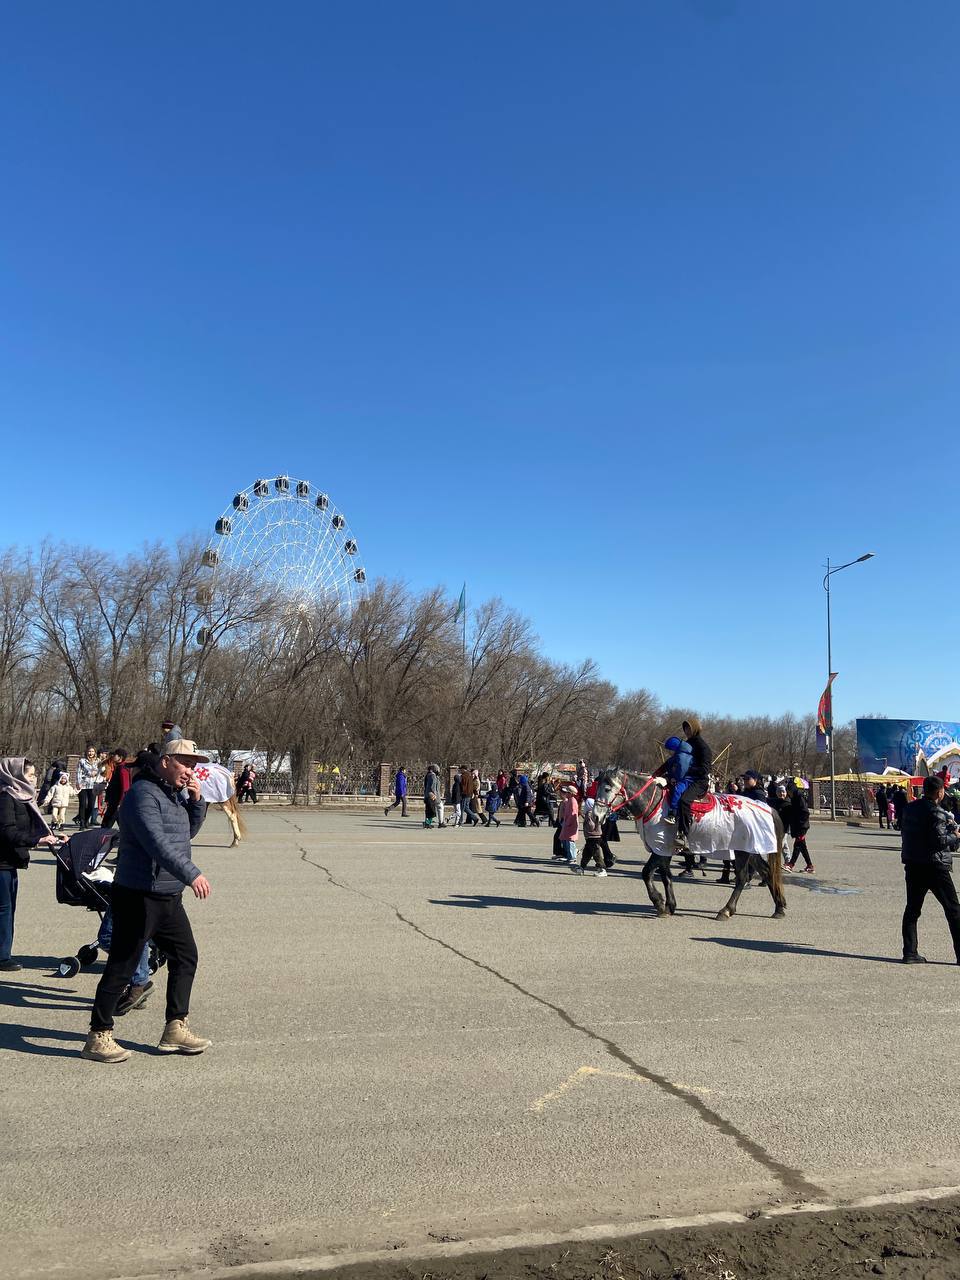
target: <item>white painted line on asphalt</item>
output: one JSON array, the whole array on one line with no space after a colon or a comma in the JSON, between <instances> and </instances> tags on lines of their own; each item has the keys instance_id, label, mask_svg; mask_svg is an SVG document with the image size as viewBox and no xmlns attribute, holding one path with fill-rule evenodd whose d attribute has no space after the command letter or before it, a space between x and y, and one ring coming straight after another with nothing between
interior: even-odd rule
<instances>
[{"instance_id":1,"label":"white painted line on asphalt","mask_svg":"<svg viewBox=\"0 0 960 1280\"><path fill-rule=\"evenodd\" d=\"M446 1259L476 1254L488 1254L523 1248L544 1248L567 1243L599 1241L714 1225L743 1225L772 1218L909 1204L960 1195L960 1187L952 1186L889 1193L843 1202L810 1202L787 1206L773 1206L752 1217L736 1212L716 1212L686 1217L653 1218L633 1223L612 1223L576 1228L563 1232L522 1232L511 1235L415 1246L409 1248L360 1251L237 1264L221 1268L178 1269L177 1280L188 1280L193 1276L207 1280L253 1280L290 1277L317 1272L330 1272L344 1267L388 1261L410 1263L421 1260ZM118 1278L122 1280L169 1280L170 1272L166 1272Z\"/></svg>"},{"instance_id":2,"label":"white painted line on asphalt","mask_svg":"<svg viewBox=\"0 0 960 1280\"><path fill-rule=\"evenodd\" d=\"M588 1079L598 1077L626 1080L634 1084L646 1085L650 1082L632 1072L609 1070L588 1065L580 1067L559 1084L555 1089L546 1093L531 1103L528 1109L541 1114L548 1104L558 1100L571 1090ZM674 1082L679 1089L702 1096L710 1095L715 1091L681 1082Z\"/></svg>"},{"instance_id":3,"label":"white painted line on asphalt","mask_svg":"<svg viewBox=\"0 0 960 1280\"><path fill-rule=\"evenodd\" d=\"M436 847L436 841L400 841L393 840L359 841L350 841L350 848L380 845L402 845L405 849L415 847ZM314 849L334 848L343 849L343 841L331 841L325 842L309 841L309 848ZM490 841L464 841L457 839L456 844L457 848L478 847L490 848Z\"/></svg>"}]
</instances>

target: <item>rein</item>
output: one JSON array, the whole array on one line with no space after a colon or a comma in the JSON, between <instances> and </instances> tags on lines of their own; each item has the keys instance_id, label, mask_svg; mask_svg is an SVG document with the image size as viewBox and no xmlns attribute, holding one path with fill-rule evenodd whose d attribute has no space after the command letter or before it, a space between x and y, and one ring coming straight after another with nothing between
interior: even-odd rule
<instances>
[{"instance_id":1,"label":"rein","mask_svg":"<svg viewBox=\"0 0 960 1280\"><path fill-rule=\"evenodd\" d=\"M645 784L631 795L626 795L625 787L620 789L624 797L621 803L615 806L611 806L609 810L610 814L618 812L633 800L639 797L654 783L656 775L651 775ZM655 798L653 804L640 815L640 821L646 823L652 815L656 807L656 800Z\"/></svg>"}]
</instances>

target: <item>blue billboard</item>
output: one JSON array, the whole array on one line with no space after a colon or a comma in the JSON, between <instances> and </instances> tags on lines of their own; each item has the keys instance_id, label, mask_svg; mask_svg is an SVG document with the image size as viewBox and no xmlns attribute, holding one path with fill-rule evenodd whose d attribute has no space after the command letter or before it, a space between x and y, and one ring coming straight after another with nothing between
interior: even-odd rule
<instances>
[{"instance_id":1,"label":"blue billboard","mask_svg":"<svg viewBox=\"0 0 960 1280\"><path fill-rule=\"evenodd\" d=\"M960 723L928 720L870 719L857 719L856 724L859 760L861 771L881 773L889 766L914 774L920 756L929 764L942 751L947 757L935 762L935 767L942 763L949 765L954 774L960 755ZM948 751L952 747L956 748L955 754Z\"/></svg>"}]
</instances>

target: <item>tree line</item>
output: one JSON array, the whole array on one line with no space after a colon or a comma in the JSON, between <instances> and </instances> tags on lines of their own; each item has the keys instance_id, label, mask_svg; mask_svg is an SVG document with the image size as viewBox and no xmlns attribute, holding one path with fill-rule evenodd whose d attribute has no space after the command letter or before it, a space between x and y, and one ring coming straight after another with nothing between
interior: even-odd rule
<instances>
[{"instance_id":1,"label":"tree line","mask_svg":"<svg viewBox=\"0 0 960 1280\"><path fill-rule=\"evenodd\" d=\"M158 543L126 557L80 546L44 544L35 553L9 548L0 555L0 754L26 754L41 762L89 743L131 749L156 738L163 719L174 719L192 737L226 757L232 749L255 747L275 758L290 756L296 784L305 789L313 762L463 760L492 767L530 761L586 759L635 769L652 768L661 758L656 745L696 709L715 750L731 745L722 771L729 776L749 767L821 772L825 758L816 756L814 716L721 717L704 709L664 706L649 689L619 690L588 659L570 666L545 657L529 620L496 598L470 612L465 655L453 606L441 589L415 593L399 583L380 580L349 616L330 603L296 602L248 577L221 575L211 591L198 544L185 540L172 548ZM852 725L837 731L837 770L849 769L855 749Z\"/></svg>"}]
</instances>

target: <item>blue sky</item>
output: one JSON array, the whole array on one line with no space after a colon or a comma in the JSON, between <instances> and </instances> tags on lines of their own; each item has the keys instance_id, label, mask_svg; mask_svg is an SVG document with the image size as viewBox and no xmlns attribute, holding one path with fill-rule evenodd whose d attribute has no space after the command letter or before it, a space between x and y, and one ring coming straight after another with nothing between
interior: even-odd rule
<instances>
[{"instance_id":1,"label":"blue sky","mask_svg":"<svg viewBox=\"0 0 960 1280\"><path fill-rule=\"evenodd\" d=\"M878 558L834 578L836 720L867 712L960 719L956 681L944 677L960 615L956 589L958 256L957 53L960 10L954 3L667 0L598 3L241 3L7 5L0 64L4 198L0 212L0 430L7 467L0 540L30 544L46 536L122 549L209 528L238 487L283 470L324 487L349 517L369 572L504 600L530 615L551 657L593 657L611 680L709 711L812 710L825 680L823 565L875 550Z\"/></svg>"}]
</instances>

